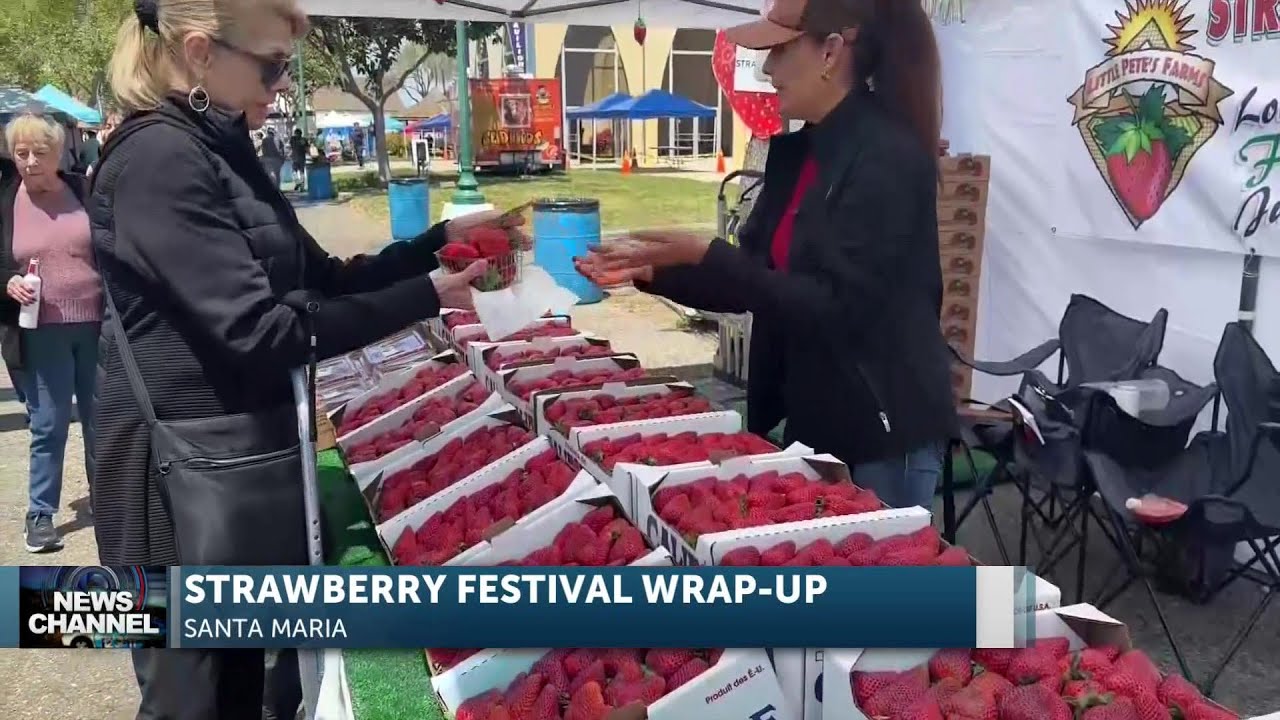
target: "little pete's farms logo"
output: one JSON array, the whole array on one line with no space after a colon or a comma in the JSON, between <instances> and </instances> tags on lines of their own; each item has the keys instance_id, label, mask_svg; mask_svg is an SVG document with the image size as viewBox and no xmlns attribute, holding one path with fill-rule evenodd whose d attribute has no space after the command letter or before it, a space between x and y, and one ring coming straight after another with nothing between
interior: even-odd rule
<instances>
[{"instance_id":1,"label":"little pete's farms logo","mask_svg":"<svg viewBox=\"0 0 1280 720\"><path fill-rule=\"evenodd\" d=\"M1110 46L1104 61L1087 71L1083 85L1068 99L1075 109L1073 120L1102 178L1135 229L1154 216L1181 181L1191 160L1224 123L1218 105L1234 93L1214 78L1214 61L1191 53L1195 46L1186 43L1196 32L1186 28L1194 16L1187 13L1188 0L1127 0L1125 13L1116 12L1117 24L1107 26L1113 35L1103 40Z\"/></svg>"}]
</instances>

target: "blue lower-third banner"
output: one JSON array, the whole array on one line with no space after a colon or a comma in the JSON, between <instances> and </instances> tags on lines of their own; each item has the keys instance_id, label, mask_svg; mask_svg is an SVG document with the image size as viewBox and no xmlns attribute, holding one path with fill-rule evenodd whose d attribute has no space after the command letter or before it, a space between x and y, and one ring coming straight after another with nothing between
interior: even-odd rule
<instances>
[{"instance_id":1,"label":"blue lower-third banner","mask_svg":"<svg viewBox=\"0 0 1280 720\"><path fill-rule=\"evenodd\" d=\"M1021 568L729 568L719 567L605 568L417 568L186 567L178 568L22 568L20 578L0 573L0 646L18 647L349 648L734 647L1012 647L1025 641L1025 600L1015 588L1023 586Z\"/></svg>"}]
</instances>

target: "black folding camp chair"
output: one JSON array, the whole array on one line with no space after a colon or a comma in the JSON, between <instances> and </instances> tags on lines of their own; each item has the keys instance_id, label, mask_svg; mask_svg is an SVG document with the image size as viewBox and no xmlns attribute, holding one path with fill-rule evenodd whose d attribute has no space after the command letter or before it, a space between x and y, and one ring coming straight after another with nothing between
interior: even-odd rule
<instances>
[{"instance_id":1,"label":"black folding camp chair","mask_svg":"<svg viewBox=\"0 0 1280 720\"><path fill-rule=\"evenodd\" d=\"M1182 588L1195 602L1208 603L1240 578L1259 584L1265 592L1201 687L1207 695L1263 615L1280 586L1280 494L1276 485L1280 474L1280 424L1269 413L1267 395L1280 385L1280 374L1245 328L1236 322L1226 327L1213 364L1219 393L1214 399L1214 430L1198 434L1184 451L1161 465L1149 466L1106 452L1087 450L1085 456L1111 524L1107 534L1117 548L1125 574L1118 577L1122 581L1099 597L1099 607L1107 605L1137 580L1142 583L1182 670L1189 680L1193 676L1167 622L1151 581L1172 564L1192 565L1192 574ZM1155 526L1138 521L1126 502L1149 493L1186 503L1188 512L1166 525ZM1220 402L1226 402L1226 433L1217 431ZM1225 558L1224 572L1215 572L1213 558ZM1247 548L1248 559L1239 561L1236 548Z\"/></svg>"},{"instance_id":2,"label":"black folding camp chair","mask_svg":"<svg viewBox=\"0 0 1280 720\"><path fill-rule=\"evenodd\" d=\"M1058 336L1007 362L971 360L952 348L957 360L983 374L1005 377L1022 376L1022 385L1015 398L1034 416L1040 435L1025 427L1016 412L1010 423L984 423L969 429L981 447L997 459L996 469L976 485L974 495L956 523L961 523L980 501L990 517L989 496L998 481L1010 479L1022 495L1019 540L1019 564L1027 564L1028 537L1034 539L1041 553L1035 571L1047 575L1073 548L1081 548L1077 571L1077 595L1083 598L1088 499L1093 492L1082 472L1082 437L1076 422L1077 412L1066 403L1086 403L1090 393L1076 390L1086 383L1132 380L1156 362L1163 345L1168 313L1161 308L1148 323L1125 316L1090 297L1075 293L1070 300L1059 326ZM1057 381L1050 381L1039 368L1056 353L1058 357ZM1010 409L1007 400L995 406Z\"/></svg>"}]
</instances>

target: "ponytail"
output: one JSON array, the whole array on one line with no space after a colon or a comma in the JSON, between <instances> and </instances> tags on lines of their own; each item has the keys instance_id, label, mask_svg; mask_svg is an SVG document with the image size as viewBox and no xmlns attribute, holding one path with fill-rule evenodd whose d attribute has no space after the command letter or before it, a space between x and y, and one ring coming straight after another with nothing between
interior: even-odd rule
<instances>
[{"instance_id":1,"label":"ponytail","mask_svg":"<svg viewBox=\"0 0 1280 720\"><path fill-rule=\"evenodd\" d=\"M163 41L159 33L143 29L136 15L131 12L119 29L115 48L109 66L109 79L112 90L124 114L155 108L159 105L172 86L172 65L167 57Z\"/></svg>"},{"instance_id":2,"label":"ponytail","mask_svg":"<svg viewBox=\"0 0 1280 720\"><path fill-rule=\"evenodd\" d=\"M868 84L887 109L905 124L935 164L939 151L942 117L940 56L932 24L921 3L914 0L870 0L873 5L870 22L860 30L854 54L855 74L859 82Z\"/></svg>"}]
</instances>

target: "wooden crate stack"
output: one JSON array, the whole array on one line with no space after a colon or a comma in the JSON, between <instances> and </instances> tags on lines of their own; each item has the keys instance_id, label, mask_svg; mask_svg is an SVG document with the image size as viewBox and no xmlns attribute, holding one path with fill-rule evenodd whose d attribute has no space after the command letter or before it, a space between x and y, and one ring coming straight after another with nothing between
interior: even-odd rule
<instances>
[{"instance_id":1,"label":"wooden crate stack","mask_svg":"<svg viewBox=\"0 0 1280 720\"><path fill-rule=\"evenodd\" d=\"M978 303L990 175L990 157L964 154L960 155L944 155L941 159L942 184L938 198L939 239L944 291L941 323L945 340L967 357L973 357L976 339ZM969 399L972 389L972 369L953 361L951 377L952 385L958 399Z\"/></svg>"}]
</instances>

